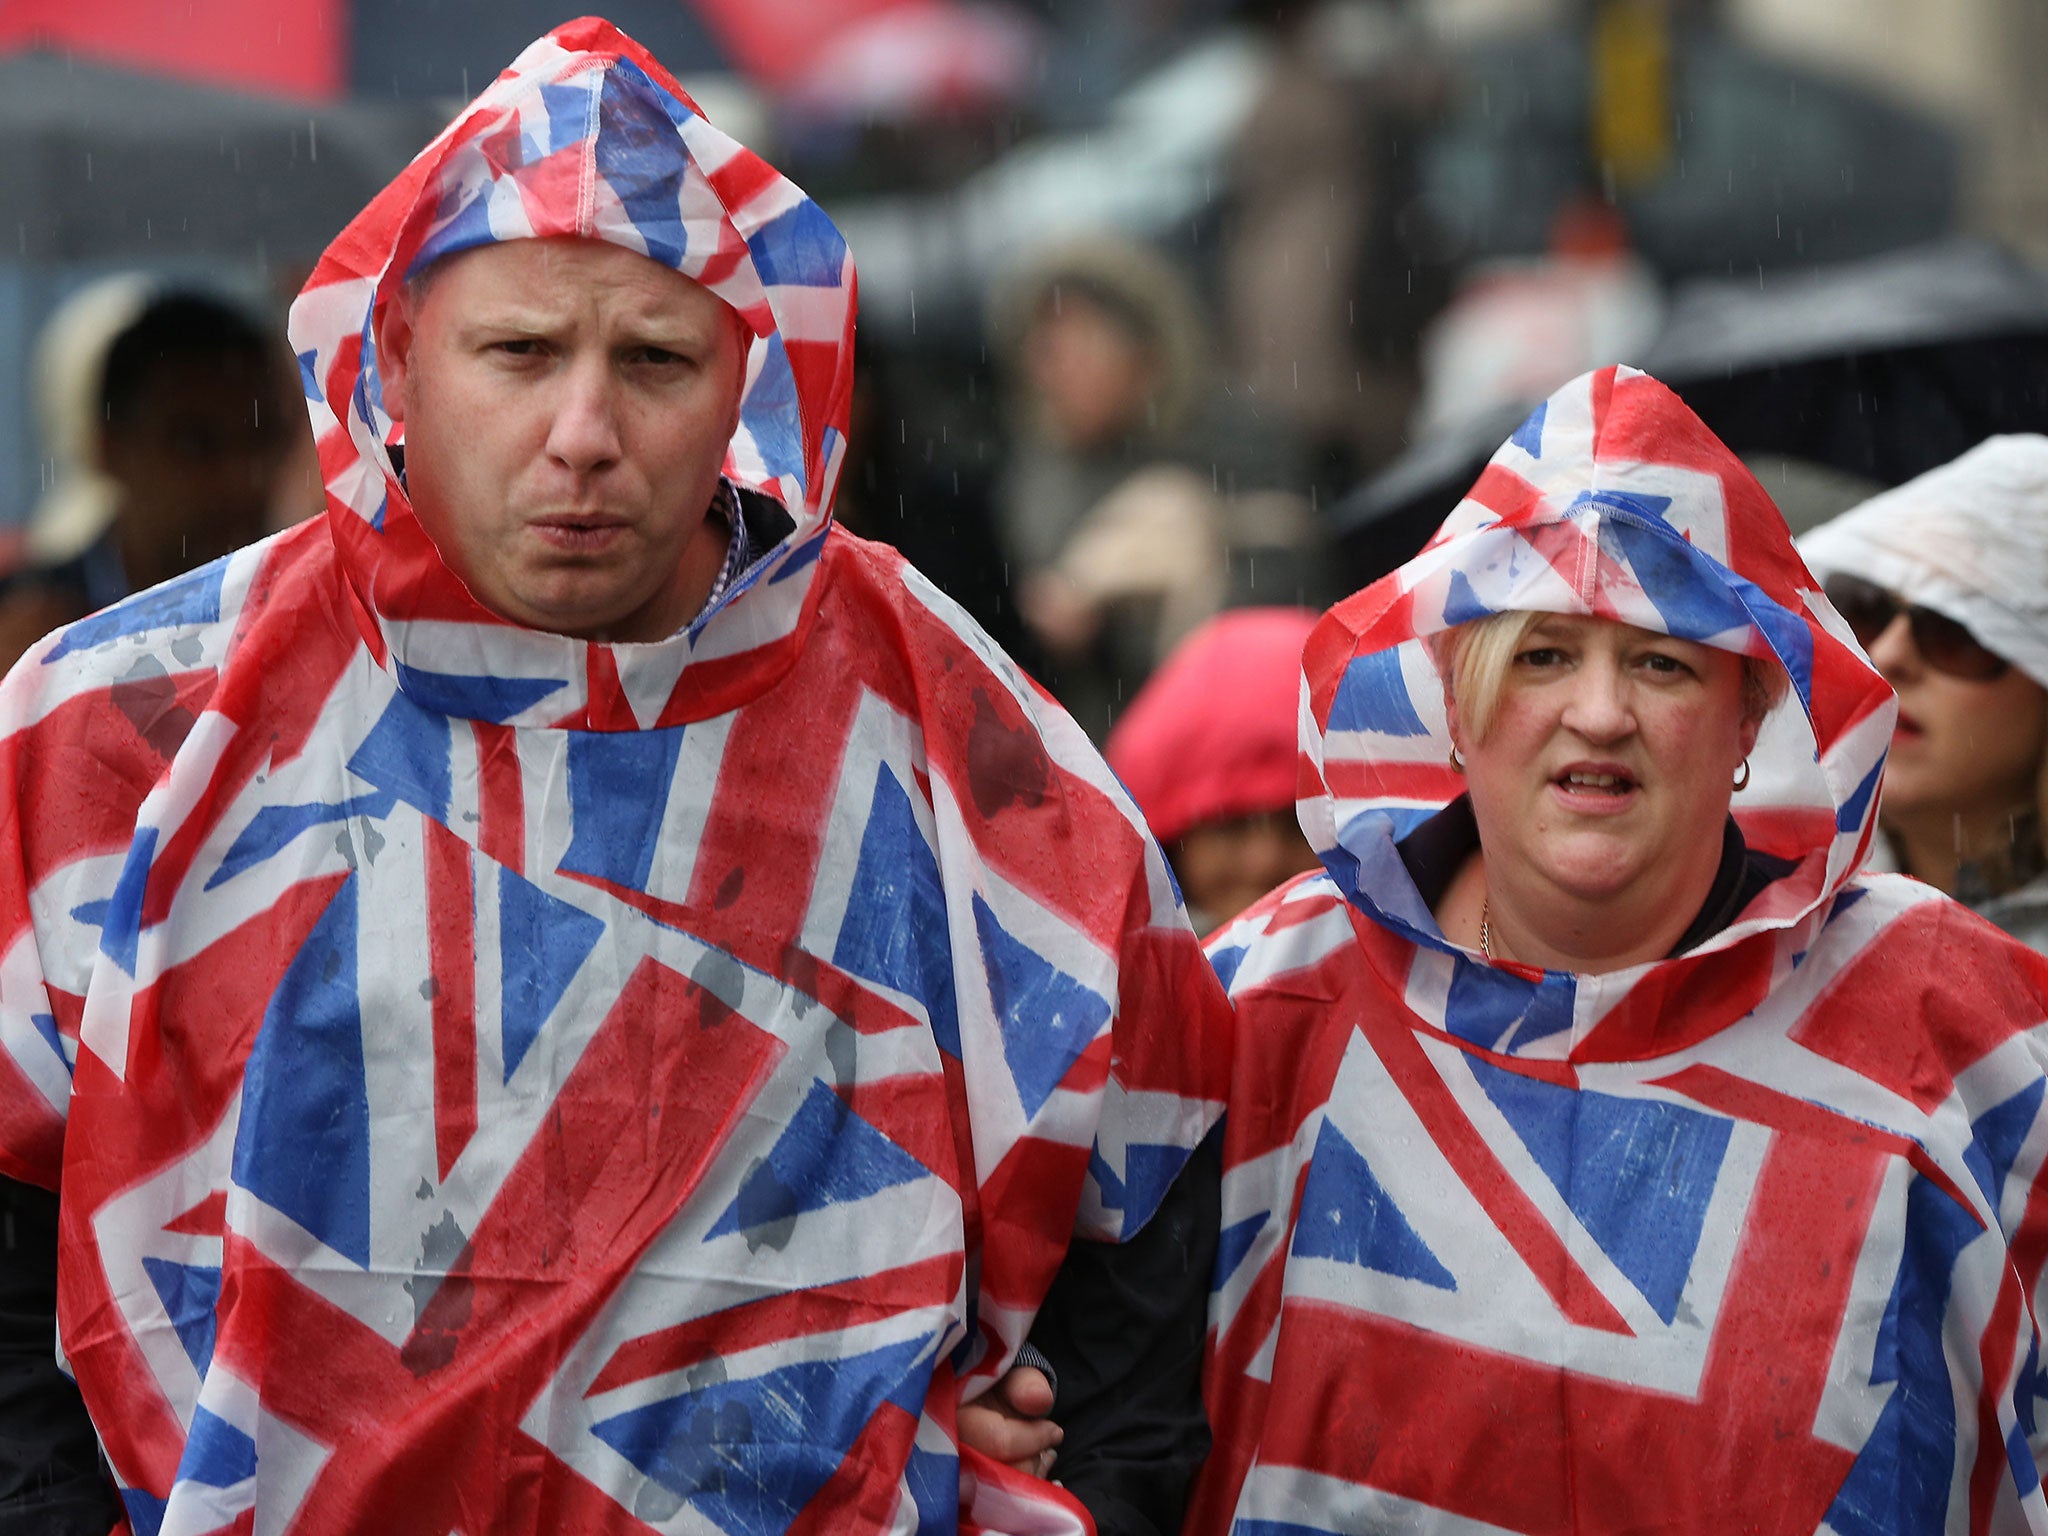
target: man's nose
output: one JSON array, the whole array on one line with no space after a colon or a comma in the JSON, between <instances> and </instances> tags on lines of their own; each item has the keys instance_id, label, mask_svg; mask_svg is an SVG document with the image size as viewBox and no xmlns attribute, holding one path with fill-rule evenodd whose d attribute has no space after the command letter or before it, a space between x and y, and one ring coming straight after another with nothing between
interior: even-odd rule
<instances>
[{"instance_id":1,"label":"man's nose","mask_svg":"<svg viewBox=\"0 0 2048 1536\"><path fill-rule=\"evenodd\" d=\"M602 364L580 361L565 370L547 442L548 454L578 475L601 470L618 461L622 453L616 384Z\"/></svg>"},{"instance_id":2,"label":"man's nose","mask_svg":"<svg viewBox=\"0 0 2048 1536\"><path fill-rule=\"evenodd\" d=\"M1570 690L1562 723L1586 740L1599 742L1614 741L1634 731L1635 723L1626 681L1617 663L1604 658L1588 657L1567 684Z\"/></svg>"}]
</instances>

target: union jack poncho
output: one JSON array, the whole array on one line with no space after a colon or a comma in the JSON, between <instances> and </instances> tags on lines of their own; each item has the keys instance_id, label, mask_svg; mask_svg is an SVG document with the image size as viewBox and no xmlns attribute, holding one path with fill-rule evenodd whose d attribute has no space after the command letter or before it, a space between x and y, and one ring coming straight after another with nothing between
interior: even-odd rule
<instances>
[{"instance_id":1,"label":"union jack poncho","mask_svg":"<svg viewBox=\"0 0 2048 1536\"><path fill-rule=\"evenodd\" d=\"M2048 1442L2036 1307L2048 1239L2047 974L2035 958L1932 889L1896 876L1859 876L1894 711L1891 697L1801 566L1763 490L1675 396L1644 374L1612 368L1577 380L1536 409L1421 555L1326 615L1305 652L1301 818L1326 866L1276 893L1210 942L1238 1012L1207 1393L1216 1440L1190 1529L1267 1536L1336 1532L2048 1532L2037 1463ZM1396 850L1397 840L1456 796L1440 682L1419 637L1509 608L1596 615L1779 662L1792 687L1758 742L1756 784L1733 802L1748 844L1792 862L1722 933L1680 957L1595 976L1494 964L1444 939Z\"/></svg>"},{"instance_id":2,"label":"union jack poncho","mask_svg":"<svg viewBox=\"0 0 2048 1536\"><path fill-rule=\"evenodd\" d=\"M60 1338L139 1532L732 1532L1080 1531L1086 1518L1068 1494L982 1463L963 1513L954 1414L1018 1349L1070 1238L1135 1231L1216 1113L1225 1009L1155 845L1083 735L944 597L897 557L829 526L852 373L855 273L840 235L798 188L706 122L658 63L603 22L579 21L536 43L335 241L290 321L329 496L325 517L66 629L32 651L1 689L0 1173L61 1192ZM795 527L683 633L655 645L591 644L500 622L467 596L415 521L388 451L370 314L425 262L490 240L569 235L609 240L668 264L730 301L755 333L728 477L784 506Z\"/></svg>"}]
</instances>

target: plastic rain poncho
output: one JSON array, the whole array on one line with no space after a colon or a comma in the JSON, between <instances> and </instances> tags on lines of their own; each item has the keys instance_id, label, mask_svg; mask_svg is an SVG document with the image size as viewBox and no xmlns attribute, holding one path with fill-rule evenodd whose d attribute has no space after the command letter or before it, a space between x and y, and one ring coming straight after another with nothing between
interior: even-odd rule
<instances>
[{"instance_id":1,"label":"plastic rain poncho","mask_svg":"<svg viewBox=\"0 0 2048 1536\"><path fill-rule=\"evenodd\" d=\"M1154 844L1084 737L942 596L892 553L831 528L852 375L854 269L832 223L800 190L706 122L657 63L602 22L578 22L536 43L334 242L290 321L329 496L326 516L64 630L29 655L1 691L0 1173L62 1192L60 1336L138 1531L493 1532L1082 1529L1065 1492L981 1465L961 1516L954 1406L1002 1370L1021 1343L1073 1232L1111 1238L1138 1225L1215 1112L1199 1084L1223 1010ZM779 502L787 531L707 613L659 644L589 643L503 623L471 600L413 518L388 450L370 316L422 262L484 242L550 234L607 239L694 276L739 310L755 336L727 478Z\"/></svg>"},{"instance_id":2,"label":"plastic rain poncho","mask_svg":"<svg viewBox=\"0 0 2048 1536\"><path fill-rule=\"evenodd\" d=\"M1305 654L1302 821L1325 862L1211 940L1238 1011L1208 1394L1218 1444L1197 1494L1196 1532L1823 1532L2048 1531L2036 1463L2048 1443L2035 1307L2048 1240L2047 973L2035 957L1930 888L1892 875L1861 876L1893 703L1792 551L1781 520L1750 476L1668 389L1632 370L1605 370L1567 385L1518 429L1424 553L1327 615ZM1419 638L1467 618L1514 608L1596 615L1777 661L1792 685L1756 747L1782 792L1732 802L1748 844L1786 870L1719 932L1678 957L1593 976L1494 963L1443 938L1395 843L1463 789L1448 764L1442 686Z\"/></svg>"}]
</instances>

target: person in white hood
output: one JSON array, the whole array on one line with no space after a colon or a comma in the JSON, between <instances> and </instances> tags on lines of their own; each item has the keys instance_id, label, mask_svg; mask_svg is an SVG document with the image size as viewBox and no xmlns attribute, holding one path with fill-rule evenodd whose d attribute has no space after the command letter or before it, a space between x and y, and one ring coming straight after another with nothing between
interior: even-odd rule
<instances>
[{"instance_id":1,"label":"person in white hood","mask_svg":"<svg viewBox=\"0 0 2048 1536\"><path fill-rule=\"evenodd\" d=\"M2042 837L2048 782L2048 435L1995 436L1953 461L1843 513L1802 540L1801 551L1899 699L1899 716L1880 804L1885 853L1898 868L1958 898L2030 946L2048 952L2048 853Z\"/></svg>"}]
</instances>

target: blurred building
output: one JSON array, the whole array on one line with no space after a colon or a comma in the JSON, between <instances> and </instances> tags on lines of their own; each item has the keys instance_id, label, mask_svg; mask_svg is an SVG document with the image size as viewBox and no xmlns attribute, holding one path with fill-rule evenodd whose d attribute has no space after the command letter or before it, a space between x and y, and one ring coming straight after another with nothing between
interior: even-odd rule
<instances>
[{"instance_id":1,"label":"blurred building","mask_svg":"<svg viewBox=\"0 0 2048 1536\"><path fill-rule=\"evenodd\" d=\"M1729 23L1760 47L1882 86L1943 119L1965 137L1965 220L1972 229L2008 240L2038 260L2048 260L2048 100L2040 86L2048 64L2048 7L2036 0L1724 0Z\"/></svg>"},{"instance_id":2,"label":"blurred building","mask_svg":"<svg viewBox=\"0 0 2048 1536\"><path fill-rule=\"evenodd\" d=\"M2004 239L2039 260L2048 261L2048 97L2040 88L2048 63L2048 7L2039 0L1666 0L1672 10L1718 16L1739 40L1780 58L1881 90L1936 117L1964 138L1965 224L1973 231ZM1595 0L1414 0L1415 9L1444 40L1462 44L1542 29L1581 17Z\"/></svg>"}]
</instances>

